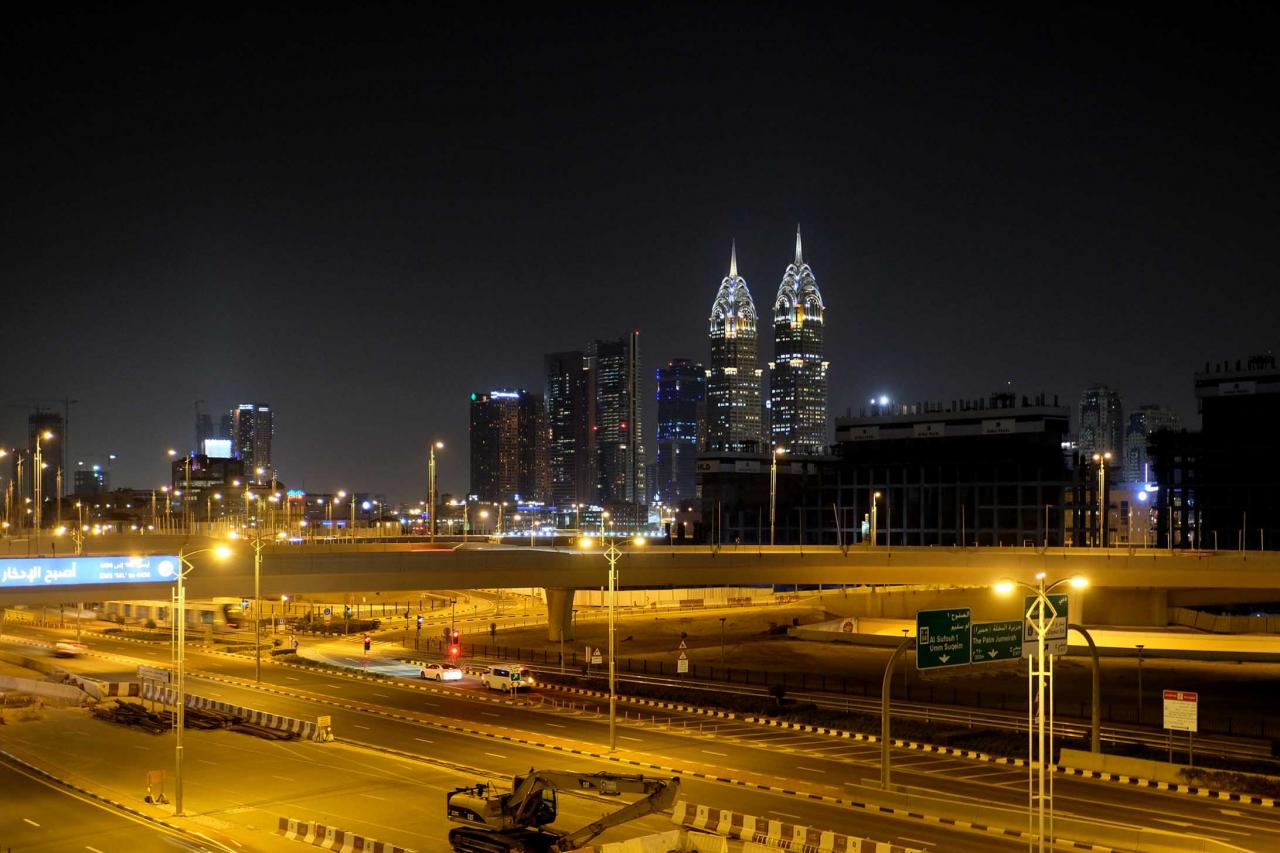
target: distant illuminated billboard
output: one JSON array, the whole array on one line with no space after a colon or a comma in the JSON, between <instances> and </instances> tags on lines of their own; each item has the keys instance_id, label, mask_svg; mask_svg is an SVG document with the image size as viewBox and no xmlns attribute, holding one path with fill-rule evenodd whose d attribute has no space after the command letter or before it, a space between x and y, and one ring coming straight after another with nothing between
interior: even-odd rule
<instances>
[{"instance_id":1,"label":"distant illuminated billboard","mask_svg":"<svg viewBox=\"0 0 1280 853\"><path fill-rule=\"evenodd\" d=\"M175 581L180 559L174 555L151 555L147 556L90 556L47 558L0 558L0 589L27 589L44 587L89 584L171 582Z\"/></svg>"},{"instance_id":2,"label":"distant illuminated billboard","mask_svg":"<svg viewBox=\"0 0 1280 853\"><path fill-rule=\"evenodd\" d=\"M232 443L230 439L203 439L203 453L210 458L228 459L232 457Z\"/></svg>"}]
</instances>

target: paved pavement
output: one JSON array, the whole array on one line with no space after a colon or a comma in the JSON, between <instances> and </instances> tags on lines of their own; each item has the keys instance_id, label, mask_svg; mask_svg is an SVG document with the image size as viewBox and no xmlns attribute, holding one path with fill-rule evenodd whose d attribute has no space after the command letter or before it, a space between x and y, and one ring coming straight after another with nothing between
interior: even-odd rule
<instances>
[{"instance_id":1,"label":"paved pavement","mask_svg":"<svg viewBox=\"0 0 1280 853\"><path fill-rule=\"evenodd\" d=\"M239 678L252 677L252 661L190 651L190 667L215 679L192 678L191 690L216 698L303 717L331 714L338 736L465 764L506 770L548 765L586 769L618 765L578 756L570 763L545 748L498 739L511 736L546 745L603 754L608 731L597 700L542 693L542 697L571 702L577 707L507 705L479 689L473 680L458 688L363 680L271 665L264 667L263 683L291 695L264 694ZM618 744L626 758L810 794L848 798L851 785L878 779L878 745L672 713L644 711L641 721L630 707ZM1117 784L1058 778L1059 812L1169 830L1191 830L1253 850L1280 848L1280 812L1234 803L1223 803L1179 794L1144 791ZM999 850L1004 841L961 834L932 824L889 818L792 795L688 779L684 795L690 801L939 850ZM1025 805L1026 770L895 749L895 781L912 787L1019 808ZM70 665L86 672L122 677L139 658L164 663L168 649L90 637L94 652L121 656L118 660L86 656ZM316 652L338 663L344 658L361 662L358 643L322 645ZM459 724L487 738L450 730Z\"/></svg>"}]
</instances>

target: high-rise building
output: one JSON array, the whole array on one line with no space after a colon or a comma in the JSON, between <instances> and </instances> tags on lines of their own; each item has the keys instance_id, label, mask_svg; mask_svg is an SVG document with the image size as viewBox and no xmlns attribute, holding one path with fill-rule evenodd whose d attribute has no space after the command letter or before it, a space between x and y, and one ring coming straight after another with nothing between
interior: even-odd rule
<instances>
[{"instance_id":1,"label":"high-rise building","mask_svg":"<svg viewBox=\"0 0 1280 853\"><path fill-rule=\"evenodd\" d=\"M547 431L543 398L524 390L496 390L471 394L470 419L470 494L485 502L514 501L547 501L549 488Z\"/></svg>"},{"instance_id":2,"label":"high-rise building","mask_svg":"<svg viewBox=\"0 0 1280 853\"><path fill-rule=\"evenodd\" d=\"M646 458L643 440L639 332L611 341L595 340L589 352L595 378L595 438L599 483L598 502L605 506L630 505L638 509L647 505L645 478Z\"/></svg>"},{"instance_id":3,"label":"high-rise building","mask_svg":"<svg viewBox=\"0 0 1280 853\"><path fill-rule=\"evenodd\" d=\"M1111 452L1114 466L1124 459L1124 422L1120 393L1104 385L1097 385L1085 390L1080 399L1078 417L1078 452L1087 459L1095 453Z\"/></svg>"},{"instance_id":4,"label":"high-rise building","mask_svg":"<svg viewBox=\"0 0 1280 853\"><path fill-rule=\"evenodd\" d=\"M213 417L210 413L202 412L197 408L195 414L195 447L197 452L201 451L206 441L218 438L214 433Z\"/></svg>"},{"instance_id":5,"label":"high-rise building","mask_svg":"<svg viewBox=\"0 0 1280 853\"><path fill-rule=\"evenodd\" d=\"M1149 436L1162 429L1177 430L1182 428L1181 417L1172 410L1153 404L1139 406L1137 411L1130 413L1125 438L1124 463L1123 474L1125 483L1144 483L1151 482L1153 476L1150 466L1149 450L1150 446Z\"/></svg>"},{"instance_id":6,"label":"high-rise building","mask_svg":"<svg viewBox=\"0 0 1280 853\"><path fill-rule=\"evenodd\" d=\"M549 438L550 501L559 509L566 509L575 504L591 504L597 500L596 456L594 423L595 389L592 362L582 350L547 354L545 358L546 373L545 408Z\"/></svg>"},{"instance_id":7,"label":"high-rise building","mask_svg":"<svg viewBox=\"0 0 1280 853\"><path fill-rule=\"evenodd\" d=\"M65 443L65 423L63 415L38 409L28 416L28 460L32 467L27 479L26 494L34 497L34 486L35 482L34 459L37 435L41 436L40 443L41 464L40 479L40 496L45 508L41 515L42 521L46 522L53 517L48 510L60 498L58 484L60 470L63 477L67 477L64 455Z\"/></svg>"},{"instance_id":8,"label":"high-rise building","mask_svg":"<svg viewBox=\"0 0 1280 853\"><path fill-rule=\"evenodd\" d=\"M761 374L757 359L757 315L746 281L738 275L735 243L731 250L729 274L721 282L711 310L709 335L711 348L710 368L707 372L708 445L711 450L748 452L759 449L762 441Z\"/></svg>"},{"instance_id":9,"label":"high-rise building","mask_svg":"<svg viewBox=\"0 0 1280 853\"><path fill-rule=\"evenodd\" d=\"M824 354L824 304L812 270L803 260L800 231L797 227L794 263L787 267L774 303L774 359L770 364L770 425L772 445L800 454L818 455L827 451L828 364Z\"/></svg>"},{"instance_id":10,"label":"high-rise building","mask_svg":"<svg viewBox=\"0 0 1280 853\"><path fill-rule=\"evenodd\" d=\"M73 494L80 497L98 495L110 491L109 480L109 474L100 464L95 464L88 468L77 468L74 473L74 485Z\"/></svg>"},{"instance_id":11,"label":"high-rise building","mask_svg":"<svg viewBox=\"0 0 1280 853\"><path fill-rule=\"evenodd\" d=\"M268 405L260 403L244 403L230 411L232 438L235 456L243 462L245 474L252 482L268 482L275 478L272 464L273 414Z\"/></svg>"},{"instance_id":12,"label":"high-rise building","mask_svg":"<svg viewBox=\"0 0 1280 853\"><path fill-rule=\"evenodd\" d=\"M654 468L654 482L649 484L649 492L657 494L662 502L676 506L685 501L693 500L697 494L697 451L705 437L705 411L706 379L704 366L679 357L657 371L657 459Z\"/></svg>"}]
</instances>

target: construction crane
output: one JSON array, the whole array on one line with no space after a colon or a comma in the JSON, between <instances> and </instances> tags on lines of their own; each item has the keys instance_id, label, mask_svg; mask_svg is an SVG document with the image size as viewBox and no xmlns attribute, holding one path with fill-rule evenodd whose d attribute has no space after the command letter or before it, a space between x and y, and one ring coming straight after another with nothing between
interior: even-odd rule
<instances>
[{"instance_id":1,"label":"construction crane","mask_svg":"<svg viewBox=\"0 0 1280 853\"><path fill-rule=\"evenodd\" d=\"M578 848L607 829L671 807L679 794L679 777L648 777L633 774L597 773L577 773L570 771L531 771L527 776L514 778L511 792L496 792L488 782L455 789L446 795L447 819L465 825L450 830L449 841L455 853L561 853ZM577 790L612 796L624 793L639 793L645 796L573 832L562 833L544 828L556 820L558 790Z\"/></svg>"},{"instance_id":2,"label":"construction crane","mask_svg":"<svg viewBox=\"0 0 1280 853\"><path fill-rule=\"evenodd\" d=\"M58 399L29 399L16 402L9 402L4 404L6 408L21 408L37 414L41 413L47 405L61 405L63 409L63 435L59 437L61 443L59 467L64 468L64 484L71 480L70 472L65 471L70 457L70 407L80 401L68 398Z\"/></svg>"}]
</instances>

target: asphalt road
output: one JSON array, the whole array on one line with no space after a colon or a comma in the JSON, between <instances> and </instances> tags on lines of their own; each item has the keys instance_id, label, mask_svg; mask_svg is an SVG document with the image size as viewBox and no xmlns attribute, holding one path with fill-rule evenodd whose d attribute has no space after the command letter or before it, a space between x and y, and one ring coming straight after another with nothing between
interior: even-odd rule
<instances>
[{"instance_id":1,"label":"asphalt road","mask_svg":"<svg viewBox=\"0 0 1280 853\"><path fill-rule=\"evenodd\" d=\"M3 794L3 805L0 809L0 851L7 853L70 853L75 850L90 853L174 853L179 850L200 851L226 849L189 841L153 824L97 804L93 801L44 782L0 760L0 790Z\"/></svg>"},{"instance_id":2,"label":"asphalt road","mask_svg":"<svg viewBox=\"0 0 1280 853\"><path fill-rule=\"evenodd\" d=\"M571 700L577 709L506 705L489 699L473 680L461 686L424 691L392 682L372 682L264 665L263 680L298 695L267 695L250 687L192 678L191 691L254 707L307 717L330 713L339 736L475 766L499 768L546 766L552 760L544 749L446 731L433 723L466 725L546 743L565 743L603 753L608 732L597 701L542 692L541 697ZM876 745L658 711L657 723L629 720L620 729L619 748L631 757L679 769L747 779L753 782L849 798L852 785L878 780L878 749ZM1059 776L1057 790L1058 812L1174 831L1187 830L1257 850L1280 849L1280 816L1272 810ZM1002 840L958 833L928 823L903 821L779 793L745 789L690 779L683 794L690 801L906 844L949 850L998 850ZM895 782L920 790L1025 808L1026 770L895 749ZM252 678L252 661L190 651L189 666L199 672L226 677ZM161 663L168 661L168 649L91 637L93 650ZM119 677L132 666L87 656L69 667L106 676ZM359 660L358 644L341 644L316 650L335 660L344 656ZM574 757L573 769L612 766L604 761ZM417 718L406 722L372 712L377 709ZM347 710L329 702L346 702L364 710ZM567 767L563 756L554 756L555 767Z\"/></svg>"}]
</instances>

